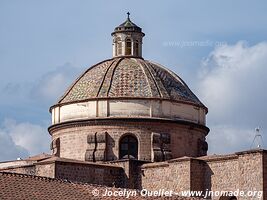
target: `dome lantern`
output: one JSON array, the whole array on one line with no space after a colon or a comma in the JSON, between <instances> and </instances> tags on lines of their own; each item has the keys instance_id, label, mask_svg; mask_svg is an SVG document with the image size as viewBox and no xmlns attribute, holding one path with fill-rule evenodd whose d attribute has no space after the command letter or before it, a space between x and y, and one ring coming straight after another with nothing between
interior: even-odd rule
<instances>
[{"instance_id":1,"label":"dome lantern","mask_svg":"<svg viewBox=\"0 0 267 200\"><path fill-rule=\"evenodd\" d=\"M128 14L126 21L114 29L114 31L111 35L113 36L113 57L129 56L132 57L142 57L142 39L145 35L142 31L142 29L135 24L130 20L130 14L128 11L127 16Z\"/></svg>"}]
</instances>

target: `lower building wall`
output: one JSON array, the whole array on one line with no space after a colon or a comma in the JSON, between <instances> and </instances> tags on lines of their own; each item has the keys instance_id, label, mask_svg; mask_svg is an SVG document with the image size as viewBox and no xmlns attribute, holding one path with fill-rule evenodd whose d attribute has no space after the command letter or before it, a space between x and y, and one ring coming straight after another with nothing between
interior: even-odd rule
<instances>
[{"instance_id":1,"label":"lower building wall","mask_svg":"<svg viewBox=\"0 0 267 200\"><path fill-rule=\"evenodd\" d=\"M0 162L0 171L1 169L1 168L5 168L18 166L19 167L25 165L30 165L34 163L33 161L21 160L16 160L14 161Z\"/></svg>"},{"instance_id":2,"label":"lower building wall","mask_svg":"<svg viewBox=\"0 0 267 200\"><path fill-rule=\"evenodd\" d=\"M42 176L46 177L55 178L55 163L49 163L51 164L46 164L36 165L35 168L35 175L38 176Z\"/></svg>"},{"instance_id":3,"label":"lower building wall","mask_svg":"<svg viewBox=\"0 0 267 200\"><path fill-rule=\"evenodd\" d=\"M242 153L240 154L238 159L239 165L239 171L238 169L239 174L237 174L239 183L239 189L246 192L263 192L263 153L261 152L255 152L253 153ZM257 199L263 199L263 197L259 198L257 197L261 197L256 195L259 195L255 193L255 197L243 197L242 199L246 200Z\"/></svg>"},{"instance_id":4,"label":"lower building wall","mask_svg":"<svg viewBox=\"0 0 267 200\"><path fill-rule=\"evenodd\" d=\"M262 152L258 151L251 151L247 152L243 152L237 153L231 157L223 156L221 158L213 160L207 160L207 165L205 175L205 186L206 190L214 192L222 192L226 191L231 192L235 192L237 199L240 200L263 199L263 195L267 194L262 194L264 182L263 177L263 156ZM221 195L213 195L212 200L219 200ZM244 192L245 196L239 192Z\"/></svg>"},{"instance_id":5,"label":"lower building wall","mask_svg":"<svg viewBox=\"0 0 267 200\"><path fill-rule=\"evenodd\" d=\"M131 159L124 159L122 160L107 162L108 163L114 165L119 166L123 168L125 174L124 183L124 187L127 188L133 189L137 189L141 190L142 188L142 174L143 176L142 169L142 165L148 162ZM124 177L120 177L121 180Z\"/></svg>"},{"instance_id":6,"label":"lower building wall","mask_svg":"<svg viewBox=\"0 0 267 200\"><path fill-rule=\"evenodd\" d=\"M17 167L11 168L1 169L0 171L3 172L8 172L15 173L24 174L35 175L35 166L33 165L28 165L30 166Z\"/></svg>"},{"instance_id":7,"label":"lower building wall","mask_svg":"<svg viewBox=\"0 0 267 200\"><path fill-rule=\"evenodd\" d=\"M240 196L236 195L238 200L267 200L267 151L257 150L253 151L242 152L230 155L218 156L210 156L195 158L184 157L163 162L151 163L144 163L144 161L132 160L126 160L114 161L105 164L101 164L76 161L65 161L59 160L25 166L1 169L0 171L18 173L64 179L71 181L99 184L100 185L128 188L145 189L155 191L164 189L169 191L172 190L175 192L188 191L203 191L204 196L206 191L211 191L210 196L212 200L220 200L221 195L212 195L212 194L225 191L232 192L242 191L246 193L250 192L250 196Z\"/></svg>"},{"instance_id":8,"label":"lower building wall","mask_svg":"<svg viewBox=\"0 0 267 200\"><path fill-rule=\"evenodd\" d=\"M206 162L205 162L201 160L195 159L191 159L190 166L190 190L195 191L204 191L206 190L205 186L205 182L202 180L205 180Z\"/></svg>"},{"instance_id":9,"label":"lower building wall","mask_svg":"<svg viewBox=\"0 0 267 200\"><path fill-rule=\"evenodd\" d=\"M109 165L104 165L92 163L80 163L72 162L52 161L54 162L49 162L19 167L1 169L0 172L9 172L23 174L39 176L66 180L74 182L79 182L95 184L103 185L105 186L126 187L129 181L129 177L127 177L123 168L121 167Z\"/></svg>"},{"instance_id":10,"label":"lower building wall","mask_svg":"<svg viewBox=\"0 0 267 200\"><path fill-rule=\"evenodd\" d=\"M142 188L154 191L162 189L169 190L173 190L174 192L178 192L186 190L190 190L190 162L189 160L183 161L178 161L172 160L172 162L165 162L149 164L144 164L141 169L142 169Z\"/></svg>"},{"instance_id":11,"label":"lower building wall","mask_svg":"<svg viewBox=\"0 0 267 200\"><path fill-rule=\"evenodd\" d=\"M226 191L233 191L238 189L239 187L239 165L237 157L233 157L235 158L223 158L219 160L209 161L208 160L207 165L205 171L204 184L205 182L205 190L206 191L211 193L206 196L208 196L215 200L220 198L221 195L214 194L217 192Z\"/></svg>"},{"instance_id":12,"label":"lower building wall","mask_svg":"<svg viewBox=\"0 0 267 200\"><path fill-rule=\"evenodd\" d=\"M123 169L118 167L109 166L97 165L82 164L76 163L70 163L58 162L55 166L55 178L64 179L66 179L72 181L89 183L109 186L122 187L124 186L125 174Z\"/></svg>"},{"instance_id":13,"label":"lower building wall","mask_svg":"<svg viewBox=\"0 0 267 200\"><path fill-rule=\"evenodd\" d=\"M221 200L224 192L234 193L233 196L236 196L238 200L249 200L253 199L262 200L266 200L267 180L266 181L267 173L267 155L261 151L249 151L223 156L212 156L200 158L182 158L159 163L144 164L141 168L142 172L141 181L142 188L153 190L165 189L177 192L190 190L191 191L202 191L203 196L207 195L209 197L213 200ZM240 192L244 192L245 196L240 193Z\"/></svg>"}]
</instances>

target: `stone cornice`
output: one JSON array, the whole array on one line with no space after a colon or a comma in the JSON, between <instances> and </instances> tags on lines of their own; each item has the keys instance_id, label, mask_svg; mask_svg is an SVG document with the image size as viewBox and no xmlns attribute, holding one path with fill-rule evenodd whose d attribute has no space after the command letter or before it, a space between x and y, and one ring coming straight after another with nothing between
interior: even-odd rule
<instances>
[{"instance_id":1,"label":"stone cornice","mask_svg":"<svg viewBox=\"0 0 267 200\"><path fill-rule=\"evenodd\" d=\"M198 124L191 122L183 120L164 119L160 118L115 118L107 117L105 118L96 118L88 119L74 120L60 123L56 124L53 125L48 128L49 133L54 132L52 131L68 128L77 127L95 125L112 125L117 124L119 125L126 122L151 123L168 123L182 125L189 126L190 130L196 128L201 129L205 131L207 135L210 130L209 129L209 128L203 125Z\"/></svg>"}]
</instances>

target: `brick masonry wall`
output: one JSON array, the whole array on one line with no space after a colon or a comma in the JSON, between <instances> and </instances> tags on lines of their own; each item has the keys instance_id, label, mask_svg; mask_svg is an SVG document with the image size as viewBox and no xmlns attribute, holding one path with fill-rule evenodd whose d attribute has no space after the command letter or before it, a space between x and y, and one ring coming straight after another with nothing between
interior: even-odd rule
<instances>
[{"instance_id":1,"label":"brick masonry wall","mask_svg":"<svg viewBox=\"0 0 267 200\"><path fill-rule=\"evenodd\" d=\"M162 189L171 190L178 192L185 190L189 190L190 188L190 160L187 160L183 161L172 161L171 163L165 162L148 164L144 164L141 169L142 169L142 187L149 190L158 190Z\"/></svg>"},{"instance_id":2,"label":"brick masonry wall","mask_svg":"<svg viewBox=\"0 0 267 200\"><path fill-rule=\"evenodd\" d=\"M242 152L234 154L231 156L222 156L217 159L211 158L207 160L206 159L207 163L204 182L205 184L205 188L211 191L234 191L238 190L246 192L251 191L262 191L264 182L263 177L263 156L262 152L258 151L249 151L247 152ZM246 197L238 197L238 199L243 200L260 199L264 199L256 197L253 198L248 196ZM220 198L218 197L214 197L211 199L217 200Z\"/></svg>"},{"instance_id":3,"label":"brick masonry wall","mask_svg":"<svg viewBox=\"0 0 267 200\"><path fill-rule=\"evenodd\" d=\"M237 190L246 192L251 191L264 191L264 197L266 200L266 179L267 159L264 157L262 152L251 152L243 152L231 155L219 156L210 156L196 159L192 158L182 158L159 163L144 164L141 169L143 170L143 175L141 181L142 187L151 190L167 189L177 191L177 192L185 190L200 191L206 191L206 190L215 192L218 191L237 191ZM240 200L263 199L264 198L253 197L239 197L236 198ZM213 196L212 200L219 200L220 196Z\"/></svg>"},{"instance_id":4,"label":"brick masonry wall","mask_svg":"<svg viewBox=\"0 0 267 200\"><path fill-rule=\"evenodd\" d=\"M110 186L123 187L124 185L125 174L123 169L118 167L109 166L97 165L91 164L93 165L87 164L71 163L57 162L55 171L56 171L55 177L57 178L70 180L71 181L75 181L103 185Z\"/></svg>"},{"instance_id":5,"label":"brick masonry wall","mask_svg":"<svg viewBox=\"0 0 267 200\"><path fill-rule=\"evenodd\" d=\"M17 167L11 168L1 169L0 171L3 172L8 172L17 173L24 174L35 175L35 167L34 165L30 165L30 166Z\"/></svg>"},{"instance_id":6,"label":"brick masonry wall","mask_svg":"<svg viewBox=\"0 0 267 200\"><path fill-rule=\"evenodd\" d=\"M142 166L145 162L143 161L127 159L125 159L121 160L108 162L107 163L114 165L119 166L123 168L125 173L124 185L126 188L137 189L142 189L142 174L143 176L142 170ZM124 177L120 177L121 180Z\"/></svg>"},{"instance_id":7,"label":"brick masonry wall","mask_svg":"<svg viewBox=\"0 0 267 200\"><path fill-rule=\"evenodd\" d=\"M239 174L237 174L239 183L239 186L240 190L247 191L262 191L263 189L263 156L262 152L257 152L255 153L246 153L239 155L238 161L239 165L239 171L238 169ZM252 197L248 197L246 198L241 198L245 200L250 200L251 198Z\"/></svg>"},{"instance_id":8,"label":"brick masonry wall","mask_svg":"<svg viewBox=\"0 0 267 200\"><path fill-rule=\"evenodd\" d=\"M205 184L203 180L205 179L205 171L207 166L205 162L201 160L195 159L191 159L190 166L190 187L192 191L205 191Z\"/></svg>"},{"instance_id":9,"label":"brick masonry wall","mask_svg":"<svg viewBox=\"0 0 267 200\"><path fill-rule=\"evenodd\" d=\"M205 176L204 181L205 185L204 189L215 192L216 191L223 191L221 190L227 191L231 191L236 190L241 187L239 187L239 164L237 156L233 156L232 158L222 158L218 160L208 161L206 167L205 172ZM214 200L220 199L219 198L219 197L213 197Z\"/></svg>"},{"instance_id":10,"label":"brick masonry wall","mask_svg":"<svg viewBox=\"0 0 267 200\"><path fill-rule=\"evenodd\" d=\"M53 129L52 134L53 140L60 137L60 157L62 157L80 160L85 160L85 154L89 146L87 142L87 136L90 134L94 136L95 132L102 133L107 132L106 156L106 160L116 160L119 156L119 141L122 136L126 134L132 134L136 136L139 142L138 145L138 160L147 160L149 161L153 159L152 140L152 133L168 133L171 137L171 149L173 158L176 158L184 156L190 156L195 157L199 155L198 142L200 140L205 140L205 130L195 128L185 125L171 123L147 122L135 122L115 121L111 122L109 121L105 124L101 124L95 125L89 124L81 126L69 126L58 129Z\"/></svg>"},{"instance_id":11,"label":"brick masonry wall","mask_svg":"<svg viewBox=\"0 0 267 200\"><path fill-rule=\"evenodd\" d=\"M45 164L40 164L35 166L36 171L35 174L37 176L42 176L46 177L55 178L55 163L49 163Z\"/></svg>"},{"instance_id":12,"label":"brick masonry wall","mask_svg":"<svg viewBox=\"0 0 267 200\"><path fill-rule=\"evenodd\" d=\"M26 165L30 165L34 163L33 161L21 160L16 160L12 161L0 162L0 171L1 169L1 168L5 168L10 167Z\"/></svg>"}]
</instances>

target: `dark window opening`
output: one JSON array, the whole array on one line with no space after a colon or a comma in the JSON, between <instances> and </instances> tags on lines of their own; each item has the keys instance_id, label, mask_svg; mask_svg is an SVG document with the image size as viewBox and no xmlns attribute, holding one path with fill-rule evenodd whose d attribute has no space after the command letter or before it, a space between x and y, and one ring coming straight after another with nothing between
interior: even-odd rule
<instances>
[{"instance_id":1,"label":"dark window opening","mask_svg":"<svg viewBox=\"0 0 267 200\"><path fill-rule=\"evenodd\" d=\"M125 136L120 140L119 149L119 158L121 159L125 158L130 159L138 159L138 143L137 139L134 136L128 135L126 136Z\"/></svg>"},{"instance_id":2,"label":"dark window opening","mask_svg":"<svg viewBox=\"0 0 267 200\"><path fill-rule=\"evenodd\" d=\"M125 55L131 55L131 45L132 47L131 43L132 44L130 39L128 39L127 38L126 43Z\"/></svg>"},{"instance_id":3,"label":"dark window opening","mask_svg":"<svg viewBox=\"0 0 267 200\"><path fill-rule=\"evenodd\" d=\"M139 45L137 40L135 43L135 46L134 51L136 56L140 55L139 54Z\"/></svg>"}]
</instances>

